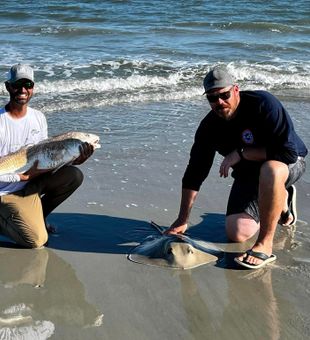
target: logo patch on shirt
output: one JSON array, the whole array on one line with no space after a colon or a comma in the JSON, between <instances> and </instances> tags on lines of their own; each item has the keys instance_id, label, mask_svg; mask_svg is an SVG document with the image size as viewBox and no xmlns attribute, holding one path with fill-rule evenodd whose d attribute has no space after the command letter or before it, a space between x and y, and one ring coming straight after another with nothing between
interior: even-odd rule
<instances>
[{"instance_id":1,"label":"logo patch on shirt","mask_svg":"<svg viewBox=\"0 0 310 340\"><path fill-rule=\"evenodd\" d=\"M247 129L242 132L242 141L246 144L253 144L254 142L254 137L252 133L249 129Z\"/></svg>"},{"instance_id":2,"label":"logo patch on shirt","mask_svg":"<svg viewBox=\"0 0 310 340\"><path fill-rule=\"evenodd\" d=\"M37 134L41 132L40 131L36 129L32 129L30 133L31 133L32 137L33 136Z\"/></svg>"}]
</instances>

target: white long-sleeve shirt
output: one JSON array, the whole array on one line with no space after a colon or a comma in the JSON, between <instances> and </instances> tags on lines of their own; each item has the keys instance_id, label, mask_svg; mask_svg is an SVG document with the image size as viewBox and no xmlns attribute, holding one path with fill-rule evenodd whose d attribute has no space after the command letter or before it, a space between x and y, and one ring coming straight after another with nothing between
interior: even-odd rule
<instances>
[{"instance_id":1,"label":"white long-sleeve shirt","mask_svg":"<svg viewBox=\"0 0 310 340\"><path fill-rule=\"evenodd\" d=\"M9 115L4 108L0 109L0 158L12 152L19 150L20 148L29 144L36 144L48 137L46 118L42 112L29 107L28 106L26 115L24 117L16 119ZM0 196L5 195L20 190L25 186L27 182L21 181L18 174L0 175Z\"/></svg>"}]
</instances>

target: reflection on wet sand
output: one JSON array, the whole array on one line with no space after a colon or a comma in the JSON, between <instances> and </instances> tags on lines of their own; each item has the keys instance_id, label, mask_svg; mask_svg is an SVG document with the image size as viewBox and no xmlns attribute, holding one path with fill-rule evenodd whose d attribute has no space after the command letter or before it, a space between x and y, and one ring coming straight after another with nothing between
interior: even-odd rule
<instances>
[{"instance_id":1,"label":"reflection on wet sand","mask_svg":"<svg viewBox=\"0 0 310 340\"><path fill-rule=\"evenodd\" d=\"M57 332L57 327L89 327L101 325L103 315L93 306L85 300L85 294L83 285L77 278L72 267L53 252L47 249L34 250L28 249L16 249L0 248L0 293L1 297L0 308L0 339L47 339Z\"/></svg>"},{"instance_id":2,"label":"reflection on wet sand","mask_svg":"<svg viewBox=\"0 0 310 340\"><path fill-rule=\"evenodd\" d=\"M207 286L203 288L209 291L208 296L204 293L200 293L201 288L196 284L195 279L189 271L180 273L180 280L184 309L188 323L187 327L194 339L244 339L248 338L261 339L268 339L275 340L280 338L278 311L277 302L273 290L271 278L272 272L269 270L264 270L256 277L249 277L247 273L220 269L211 274L208 278ZM204 297L205 295L209 297L207 301Z\"/></svg>"},{"instance_id":3,"label":"reflection on wet sand","mask_svg":"<svg viewBox=\"0 0 310 340\"><path fill-rule=\"evenodd\" d=\"M194 339L267 339L276 340L286 336L297 336L299 331L286 324L279 311L294 308L288 304L288 301L284 301L275 294L274 287L277 282L273 282L273 275L275 270L282 270L281 265L271 265L255 271L239 269L232 259L237 255L232 249L238 249L236 244L227 244L228 251L218 263L218 267L205 266L205 281L202 286L200 279L196 281L196 273L189 271L178 272L184 309L188 323L187 328ZM279 229L275 239L274 247L276 251L289 251L295 249L298 245L294 238L295 227Z\"/></svg>"}]
</instances>

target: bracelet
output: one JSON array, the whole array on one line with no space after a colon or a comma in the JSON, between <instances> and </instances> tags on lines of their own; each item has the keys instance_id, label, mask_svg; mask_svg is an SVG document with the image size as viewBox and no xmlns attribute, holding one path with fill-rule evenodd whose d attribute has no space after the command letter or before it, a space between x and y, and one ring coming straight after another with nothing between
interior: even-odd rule
<instances>
[{"instance_id":1,"label":"bracelet","mask_svg":"<svg viewBox=\"0 0 310 340\"><path fill-rule=\"evenodd\" d=\"M244 153L244 148L237 148L237 152L241 159L242 160L244 160L243 151Z\"/></svg>"}]
</instances>

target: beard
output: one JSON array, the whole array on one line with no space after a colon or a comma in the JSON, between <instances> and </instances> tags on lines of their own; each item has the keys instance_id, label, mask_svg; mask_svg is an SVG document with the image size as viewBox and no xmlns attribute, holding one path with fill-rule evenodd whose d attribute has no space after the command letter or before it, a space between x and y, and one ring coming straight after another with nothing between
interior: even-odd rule
<instances>
[{"instance_id":1,"label":"beard","mask_svg":"<svg viewBox=\"0 0 310 340\"><path fill-rule=\"evenodd\" d=\"M232 119L235 115L235 111L233 111L230 107L224 106L221 105L214 108L215 113L220 117L226 120L228 120Z\"/></svg>"}]
</instances>

